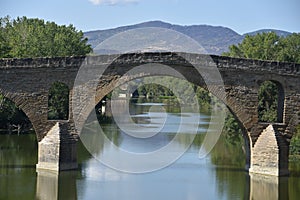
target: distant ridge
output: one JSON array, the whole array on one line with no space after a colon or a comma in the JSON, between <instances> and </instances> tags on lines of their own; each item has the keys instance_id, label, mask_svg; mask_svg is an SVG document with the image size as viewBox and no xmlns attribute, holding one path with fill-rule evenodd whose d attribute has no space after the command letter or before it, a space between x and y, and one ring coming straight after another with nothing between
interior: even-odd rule
<instances>
[{"instance_id":1,"label":"distant ridge","mask_svg":"<svg viewBox=\"0 0 300 200\"><path fill-rule=\"evenodd\" d=\"M285 37L289 35L293 33L291 33L286 31L271 29L263 29L259 30L251 32L244 34L245 35L255 35L259 33L265 33L263 32L267 33L270 32L274 32L278 35L284 37Z\"/></svg>"},{"instance_id":2,"label":"distant ridge","mask_svg":"<svg viewBox=\"0 0 300 200\"><path fill-rule=\"evenodd\" d=\"M259 30L241 35L229 28L220 26L202 25L191 25L187 26L177 25L172 24L161 21L149 21L133 25L117 27L112 29L91 31L83 33L88 39L93 48L99 44L106 39L118 33L129 30L138 28L153 27L165 28L169 29L174 30L187 35L195 40L204 47L208 54L212 54L219 55L224 52L228 51L228 47L233 44L239 44L247 34L252 35L258 33L275 31L279 36L286 36L292 33L280 30L266 29Z\"/></svg>"}]
</instances>

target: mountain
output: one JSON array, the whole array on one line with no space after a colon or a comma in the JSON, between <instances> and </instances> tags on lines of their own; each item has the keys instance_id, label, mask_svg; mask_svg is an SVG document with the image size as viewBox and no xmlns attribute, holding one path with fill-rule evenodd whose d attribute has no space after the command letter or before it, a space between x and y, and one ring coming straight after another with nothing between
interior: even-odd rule
<instances>
[{"instance_id":1,"label":"mountain","mask_svg":"<svg viewBox=\"0 0 300 200\"><path fill-rule=\"evenodd\" d=\"M169 29L185 34L198 42L205 49L208 54L214 54L219 55L224 52L228 51L228 47L233 44L237 44L241 42L245 36L247 34L253 35L257 33L267 32L274 31L278 34L284 36L291 34L291 33L284 31L279 30L265 29L241 35L230 29L225 27L220 26L200 25L183 26L179 25L175 25L167 23L160 21L151 21L143 23L115 28L113 29L101 30L85 32L85 36L89 39L89 44L94 48L99 44L108 38L116 34L126 31L134 29L151 27L164 28ZM153 34L152 37L156 37ZM117 43L112 45L118 45Z\"/></svg>"}]
</instances>

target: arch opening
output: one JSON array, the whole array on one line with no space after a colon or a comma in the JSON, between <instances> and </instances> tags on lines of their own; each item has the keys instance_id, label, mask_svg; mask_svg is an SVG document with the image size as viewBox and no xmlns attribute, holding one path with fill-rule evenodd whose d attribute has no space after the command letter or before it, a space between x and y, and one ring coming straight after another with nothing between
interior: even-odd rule
<instances>
[{"instance_id":1,"label":"arch opening","mask_svg":"<svg viewBox=\"0 0 300 200\"><path fill-rule=\"evenodd\" d=\"M279 82L271 80L270 80L262 82L261 84L258 93L258 117L260 122L279 123L283 123L284 107L284 100L285 96L284 94L284 90L282 86Z\"/></svg>"},{"instance_id":2,"label":"arch opening","mask_svg":"<svg viewBox=\"0 0 300 200\"><path fill-rule=\"evenodd\" d=\"M54 82L51 86L48 93L48 120L68 120L69 118L69 87L65 84L61 82Z\"/></svg>"},{"instance_id":3,"label":"arch opening","mask_svg":"<svg viewBox=\"0 0 300 200\"><path fill-rule=\"evenodd\" d=\"M103 79L97 80L98 82L97 89L95 97L95 103L98 104L98 111L100 107L99 101L100 103L104 97L117 88L120 80L123 75L124 77L123 81L126 80L126 82L130 81L133 79L137 79L147 77L163 75L164 76L171 76L171 74L161 74L153 72L148 74L144 73L137 74L134 76L128 75L130 76L124 76L128 70L129 71L141 63L123 64L117 62L110 65L102 75ZM199 74L196 69L191 67L191 65L186 63L179 66L170 64L170 66L177 71L192 83L197 86L203 87L202 90L208 90L203 79ZM230 107L231 108L235 109L236 105L234 99L232 99L227 106L231 112L235 115L238 122L238 126L243 130L246 130L244 126L243 122L239 122L240 113L234 113L236 110L231 111ZM244 140L246 140L245 151L247 155L247 159L243 159L246 160L246 164L251 163L247 160L250 158L250 144L250 139L248 136L246 131L242 131ZM95 106L89 105L88 109L85 110L85 113L80 116L80 119L83 121L88 118L87 116L91 113ZM224 97L220 96L217 91L213 91L217 97L216 98L224 99ZM204 92L200 95L203 97L208 97ZM134 94L137 95L137 91L133 91ZM225 103L221 100L219 100L220 103ZM126 62L130 62L127 58ZM183 61L184 59L180 57ZM116 72L116 68L118 69ZM101 106L102 109L102 103Z\"/></svg>"},{"instance_id":4,"label":"arch opening","mask_svg":"<svg viewBox=\"0 0 300 200\"><path fill-rule=\"evenodd\" d=\"M14 134L15 133L20 134L24 133L33 132L33 127L29 119L25 113L11 100L0 93L0 131L4 133Z\"/></svg>"},{"instance_id":5,"label":"arch opening","mask_svg":"<svg viewBox=\"0 0 300 200\"><path fill-rule=\"evenodd\" d=\"M214 156L215 160L219 160L228 161L230 165L236 161L243 161L243 167L249 170L250 162L250 139L245 128L238 118L231 109L229 105L227 105L228 111L232 114L228 118L227 127L223 130L222 139L224 141L218 142L222 148L227 148L228 155L221 155L222 158ZM161 86L158 84L146 84L146 85L139 87L135 90L129 92L133 95L127 95L127 99L131 96L138 99L139 95L143 98L152 97L157 95L163 99L161 100L171 99L174 94L166 88ZM201 111L205 108L204 110L209 111L211 102L215 104L219 104L224 103L206 89L194 84L194 91L197 95ZM108 103L107 99L111 96L111 92L116 89L106 90L104 87L105 94L100 94L101 92L98 93L96 98L97 100L96 113L103 115L103 107L105 111L109 113L108 106L105 107L105 103ZM239 152L234 158L228 156L230 152L236 153ZM220 148L214 151L220 152L222 150ZM98 119L103 119L103 116ZM241 165L238 166L241 167Z\"/></svg>"}]
</instances>

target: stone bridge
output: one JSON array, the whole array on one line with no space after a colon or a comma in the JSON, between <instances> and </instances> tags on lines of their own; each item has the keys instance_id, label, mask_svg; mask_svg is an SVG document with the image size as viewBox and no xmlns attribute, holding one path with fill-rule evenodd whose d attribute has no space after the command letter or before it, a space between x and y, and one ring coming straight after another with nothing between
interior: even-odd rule
<instances>
[{"instance_id":1,"label":"stone bridge","mask_svg":"<svg viewBox=\"0 0 300 200\"><path fill-rule=\"evenodd\" d=\"M204 80L194 66L197 65L202 67L204 74L209 75L212 68L216 66L223 80L225 88L225 96L218 92L219 88L214 86L210 92L223 101L238 121L242 129L248 150L247 163L250 172L279 176L288 174L289 142L293 135L296 126L299 122L300 104L300 64L286 63L224 57L182 53L155 53L136 53L120 55L103 55L87 57L74 57L23 59L0 59L0 93L14 102L29 118L35 130L39 144L39 152L37 168L60 171L77 168L76 151L76 143L80 129L75 129L74 120L78 121L83 123L97 102L114 89L120 77L133 68L144 64L151 63L166 65L176 70L191 82L204 88L208 87ZM82 66L87 66L101 71L102 77L90 77L97 78L97 85L94 104L78 105L79 109L72 109L71 101L74 96L74 82ZM278 118L277 123L260 123L258 117L258 91L261 84L268 80L272 81L277 84L279 90L278 105ZM70 89L69 120L48 120L48 102L49 90L54 82L60 82L66 84ZM154 72L132 74L131 79L147 76L158 75ZM79 87L85 87L86 82L79 80ZM74 119L73 112L77 112L78 117ZM85 73L93 75L93 69ZM84 98L84 94L80 97Z\"/></svg>"}]
</instances>

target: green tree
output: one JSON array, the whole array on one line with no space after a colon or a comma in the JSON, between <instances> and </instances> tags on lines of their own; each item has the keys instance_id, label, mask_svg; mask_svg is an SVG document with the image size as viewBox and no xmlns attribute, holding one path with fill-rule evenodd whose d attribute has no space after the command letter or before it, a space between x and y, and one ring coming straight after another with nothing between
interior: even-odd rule
<instances>
[{"instance_id":1,"label":"green tree","mask_svg":"<svg viewBox=\"0 0 300 200\"><path fill-rule=\"evenodd\" d=\"M278 43L279 50L276 55L276 60L280 61L293 62L300 63L300 33L294 33L284 38L282 38Z\"/></svg>"},{"instance_id":2,"label":"green tree","mask_svg":"<svg viewBox=\"0 0 300 200\"><path fill-rule=\"evenodd\" d=\"M290 147L290 155L292 155L292 160L295 160L300 159L300 125L298 125L296 129L296 132L291 140Z\"/></svg>"},{"instance_id":3,"label":"green tree","mask_svg":"<svg viewBox=\"0 0 300 200\"><path fill-rule=\"evenodd\" d=\"M91 52L92 50L91 46L87 44L87 38L84 38L82 31L77 31L73 25L58 25L53 22L46 22L41 19L33 19L25 17L19 17L11 21L8 16L0 19L1 23L1 32L0 36L2 40L0 44L1 49L5 48L3 52L0 56L3 57L15 57L19 58L26 57L43 57L66 56L85 55Z\"/></svg>"},{"instance_id":4,"label":"green tree","mask_svg":"<svg viewBox=\"0 0 300 200\"><path fill-rule=\"evenodd\" d=\"M266 60L276 60L277 53L279 49L278 43L280 39L280 37L273 32L269 32L271 33L264 33L260 34L260 33L254 36L246 35L244 39L241 44L235 45L231 45L229 48L229 52L226 52L222 55L229 56L243 58L259 59Z\"/></svg>"},{"instance_id":5,"label":"green tree","mask_svg":"<svg viewBox=\"0 0 300 200\"><path fill-rule=\"evenodd\" d=\"M5 57L9 57L9 52L11 48L10 47L8 41L8 35L6 29L4 27L6 26L4 25L8 23L8 17L4 18L0 18L0 56L1 58Z\"/></svg>"},{"instance_id":6,"label":"green tree","mask_svg":"<svg viewBox=\"0 0 300 200\"><path fill-rule=\"evenodd\" d=\"M211 105L210 105L212 100L211 96L208 90L205 89L198 86L196 89L196 93L198 100L198 102L201 108L201 110L205 111L209 111L211 109Z\"/></svg>"},{"instance_id":7,"label":"green tree","mask_svg":"<svg viewBox=\"0 0 300 200\"><path fill-rule=\"evenodd\" d=\"M280 37L274 32L270 32L266 33L259 33L256 35L246 35L243 41L237 45L231 45L228 52L224 52L223 55L232 57L245 58L267 60L271 60L300 63L300 33L294 33L285 37Z\"/></svg>"},{"instance_id":8,"label":"green tree","mask_svg":"<svg viewBox=\"0 0 300 200\"><path fill-rule=\"evenodd\" d=\"M235 145L242 144L242 130L241 130L239 125L237 121L231 113L229 113L226 118L223 130L223 134L224 132L226 142L231 143L229 144Z\"/></svg>"},{"instance_id":9,"label":"green tree","mask_svg":"<svg viewBox=\"0 0 300 200\"><path fill-rule=\"evenodd\" d=\"M49 91L48 104L48 119L53 120L66 120L68 119L69 111L69 90L68 86L64 84L59 82L55 82L51 87Z\"/></svg>"},{"instance_id":10,"label":"green tree","mask_svg":"<svg viewBox=\"0 0 300 200\"><path fill-rule=\"evenodd\" d=\"M258 108L258 116L260 121L267 122L275 122L277 121L277 117L278 97L278 89L276 84L270 81L265 81L260 87L258 93L259 97Z\"/></svg>"}]
</instances>

